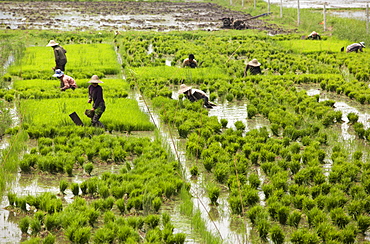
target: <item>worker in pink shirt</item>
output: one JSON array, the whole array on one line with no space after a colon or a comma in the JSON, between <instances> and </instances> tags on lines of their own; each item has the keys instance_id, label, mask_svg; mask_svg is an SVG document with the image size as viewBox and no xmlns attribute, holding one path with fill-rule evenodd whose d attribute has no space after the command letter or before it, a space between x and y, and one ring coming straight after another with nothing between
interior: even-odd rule
<instances>
[{"instance_id":1,"label":"worker in pink shirt","mask_svg":"<svg viewBox=\"0 0 370 244\"><path fill-rule=\"evenodd\" d=\"M55 69L55 74L52 76L59 78L61 82L60 83L60 87L61 91L65 91L67 89L71 88L73 91L76 87L77 89L77 85L75 81L72 77L69 76L64 74L64 72L59 69L57 69L56 71Z\"/></svg>"}]
</instances>

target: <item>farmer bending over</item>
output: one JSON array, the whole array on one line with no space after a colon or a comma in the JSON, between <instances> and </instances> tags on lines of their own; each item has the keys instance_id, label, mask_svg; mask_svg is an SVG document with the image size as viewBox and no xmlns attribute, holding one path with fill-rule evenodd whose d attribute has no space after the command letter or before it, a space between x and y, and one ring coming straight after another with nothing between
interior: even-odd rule
<instances>
[{"instance_id":1,"label":"farmer bending over","mask_svg":"<svg viewBox=\"0 0 370 244\"><path fill-rule=\"evenodd\" d=\"M100 127L104 128L104 126L99 120L106 109L105 104L103 97L103 90L99 83L103 83L104 82L100 81L98 76L97 75L93 75L88 83L91 83L88 88L88 92L89 98L88 103L91 103L93 100L93 104L92 111L94 111L94 115L91 116L92 125L96 127Z\"/></svg>"},{"instance_id":2,"label":"farmer bending over","mask_svg":"<svg viewBox=\"0 0 370 244\"><path fill-rule=\"evenodd\" d=\"M346 51L347 53L351 52L355 52L357 53L359 51L363 52L363 50L361 49L365 48L365 43L363 42L359 42L361 43L354 43L348 46L347 45ZM344 51L344 47L342 47L341 51Z\"/></svg>"},{"instance_id":3,"label":"farmer bending over","mask_svg":"<svg viewBox=\"0 0 370 244\"><path fill-rule=\"evenodd\" d=\"M195 56L192 54L190 54L188 58L186 58L183 62L183 67L185 67L196 68L197 66L197 61L195 60Z\"/></svg>"},{"instance_id":4,"label":"farmer bending over","mask_svg":"<svg viewBox=\"0 0 370 244\"><path fill-rule=\"evenodd\" d=\"M55 75L54 73L53 77L56 77L60 79L60 87L61 91L65 91L67 89L71 88L73 91L76 87L77 89L77 85L75 81L72 77L69 76L64 74L64 72L59 69L55 70Z\"/></svg>"},{"instance_id":5,"label":"farmer bending over","mask_svg":"<svg viewBox=\"0 0 370 244\"><path fill-rule=\"evenodd\" d=\"M320 40L321 40L321 36L316 32L314 31L305 39Z\"/></svg>"},{"instance_id":6,"label":"farmer bending over","mask_svg":"<svg viewBox=\"0 0 370 244\"><path fill-rule=\"evenodd\" d=\"M260 70L261 63L259 63L257 59L253 59L252 61L248 62L244 71L244 78L247 74L247 73L249 69L250 74L253 75L261 74L261 68Z\"/></svg>"},{"instance_id":7,"label":"farmer bending over","mask_svg":"<svg viewBox=\"0 0 370 244\"><path fill-rule=\"evenodd\" d=\"M205 92L201 91L203 90L196 89L192 89L192 87L189 87L184 84L181 84L180 87L180 91L179 89L178 94L184 94L186 98L193 102L200 100L203 100L204 102L204 106L208 108L211 108L216 105L210 102L209 103L209 99Z\"/></svg>"}]
</instances>

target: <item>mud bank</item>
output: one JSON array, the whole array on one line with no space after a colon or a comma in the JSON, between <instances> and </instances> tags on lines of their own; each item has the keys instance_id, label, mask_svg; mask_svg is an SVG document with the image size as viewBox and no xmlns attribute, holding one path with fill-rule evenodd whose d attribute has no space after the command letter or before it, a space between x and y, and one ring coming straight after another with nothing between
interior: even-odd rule
<instances>
[{"instance_id":1,"label":"mud bank","mask_svg":"<svg viewBox=\"0 0 370 244\"><path fill-rule=\"evenodd\" d=\"M30 29L53 30L71 31L78 30L82 31L86 30L104 30L108 31L143 30L166 31L177 30L181 31L200 30L212 31L219 30L222 26L221 18L226 17L232 17L235 19L250 19L251 15L240 12L227 9L212 3L184 2L17 2L5 1L0 6L0 28L15 29ZM283 30L274 25L268 24L261 19L248 20L248 28L266 30L272 34L283 33Z\"/></svg>"}]
</instances>

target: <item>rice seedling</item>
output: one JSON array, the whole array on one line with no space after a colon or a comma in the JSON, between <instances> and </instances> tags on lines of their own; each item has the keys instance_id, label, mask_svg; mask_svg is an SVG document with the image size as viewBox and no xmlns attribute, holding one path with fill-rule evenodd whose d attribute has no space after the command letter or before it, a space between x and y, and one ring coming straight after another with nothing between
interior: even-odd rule
<instances>
[{"instance_id":1,"label":"rice seedling","mask_svg":"<svg viewBox=\"0 0 370 244\"><path fill-rule=\"evenodd\" d=\"M69 183L67 181L63 180L62 179L59 183L59 188L61 193L64 194L65 194L65 191L68 187Z\"/></svg>"},{"instance_id":2,"label":"rice seedling","mask_svg":"<svg viewBox=\"0 0 370 244\"><path fill-rule=\"evenodd\" d=\"M89 78L95 74L118 74L120 71L119 65L116 61L116 56L112 45L106 44L71 44L64 46L68 53L68 62L67 69L71 75L80 78ZM25 52L23 58L19 60L18 64L10 67L8 72L12 75L20 76L25 79L36 79L38 78L49 79L53 73L52 69L54 57L53 50L47 47L33 46L35 47L28 47ZM87 58L86 53L90 53ZM87 70L86 67L90 67Z\"/></svg>"},{"instance_id":3,"label":"rice seedling","mask_svg":"<svg viewBox=\"0 0 370 244\"><path fill-rule=\"evenodd\" d=\"M78 98L70 99L63 101L58 99L34 100L21 101L19 110L24 111L24 118L25 122L38 127L53 126L69 126L74 125L73 121L69 118L69 114L75 111L79 114L82 115L89 106L86 102L86 99ZM101 119L102 123L111 131L153 130L154 126L149 120L148 115L140 111L136 101L122 98L116 99L111 99L106 99L107 108ZM80 116L82 122L87 125L91 125L90 119L84 116Z\"/></svg>"}]
</instances>

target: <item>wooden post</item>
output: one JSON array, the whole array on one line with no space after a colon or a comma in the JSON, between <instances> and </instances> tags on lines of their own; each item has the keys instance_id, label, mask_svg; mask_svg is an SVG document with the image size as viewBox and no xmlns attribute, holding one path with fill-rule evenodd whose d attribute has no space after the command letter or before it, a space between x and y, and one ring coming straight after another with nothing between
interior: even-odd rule
<instances>
[{"instance_id":1,"label":"wooden post","mask_svg":"<svg viewBox=\"0 0 370 244\"><path fill-rule=\"evenodd\" d=\"M324 3L323 14L323 19L324 17L323 22L324 31L326 31L326 3Z\"/></svg>"},{"instance_id":2,"label":"wooden post","mask_svg":"<svg viewBox=\"0 0 370 244\"><path fill-rule=\"evenodd\" d=\"M300 23L300 4L299 0L298 0L297 5L298 16L297 17L297 24L299 27Z\"/></svg>"},{"instance_id":3,"label":"wooden post","mask_svg":"<svg viewBox=\"0 0 370 244\"><path fill-rule=\"evenodd\" d=\"M270 11L270 0L268 0L268 14Z\"/></svg>"},{"instance_id":4,"label":"wooden post","mask_svg":"<svg viewBox=\"0 0 370 244\"><path fill-rule=\"evenodd\" d=\"M281 11L283 11L283 7L282 0L280 0L280 18L284 17L283 16L283 12Z\"/></svg>"},{"instance_id":5,"label":"wooden post","mask_svg":"<svg viewBox=\"0 0 370 244\"><path fill-rule=\"evenodd\" d=\"M366 8L366 32L368 35L369 31L369 6L367 3Z\"/></svg>"},{"instance_id":6,"label":"wooden post","mask_svg":"<svg viewBox=\"0 0 370 244\"><path fill-rule=\"evenodd\" d=\"M256 9L256 0L254 0L254 9Z\"/></svg>"}]
</instances>

